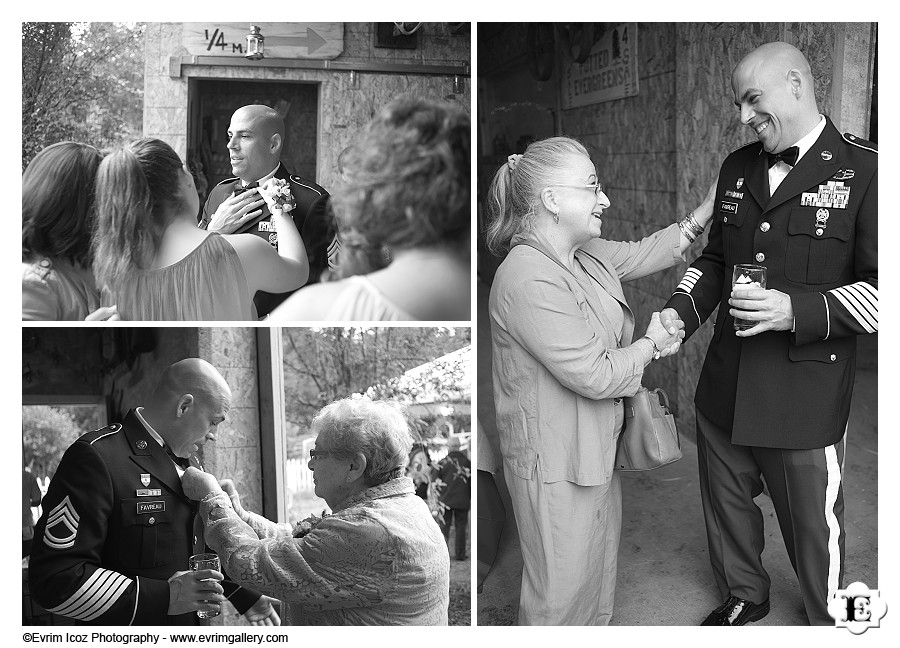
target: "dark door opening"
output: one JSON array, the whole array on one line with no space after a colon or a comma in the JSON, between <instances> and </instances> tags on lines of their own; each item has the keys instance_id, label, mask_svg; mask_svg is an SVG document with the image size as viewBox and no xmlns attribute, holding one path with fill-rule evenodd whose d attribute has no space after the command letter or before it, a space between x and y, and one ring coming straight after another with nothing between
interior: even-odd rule
<instances>
[{"instance_id":1,"label":"dark door opening","mask_svg":"<svg viewBox=\"0 0 900 648\"><path fill-rule=\"evenodd\" d=\"M228 128L232 114L239 107L252 104L263 104L272 107L284 116L286 130L282 161L291 173L315 181L318 126L318 83L258 81L209 80L192 79L189 88L189 123L187 148L188 160L198 178L198 187L203 202L210 189L223 180L233 177L226 146Z\"/></svg>"}]
</instances>

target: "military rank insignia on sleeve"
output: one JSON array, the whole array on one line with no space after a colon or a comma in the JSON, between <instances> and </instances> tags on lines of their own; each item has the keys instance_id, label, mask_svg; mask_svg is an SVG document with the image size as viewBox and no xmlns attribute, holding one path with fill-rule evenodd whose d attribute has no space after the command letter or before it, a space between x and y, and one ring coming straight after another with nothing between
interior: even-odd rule
<instances>
[{"instance_id":1,"label":"military rank insignia on sleeve","mask_svg":"<svg viewBox=\"0 0 900 648\"><path fill-rule=\"evenodd\" d=\"M49 512L44 533L44 544L50 548L60 550L71 548L75 543L80 517L67 495L59 504Z\"/></svg>"}]
</instances>

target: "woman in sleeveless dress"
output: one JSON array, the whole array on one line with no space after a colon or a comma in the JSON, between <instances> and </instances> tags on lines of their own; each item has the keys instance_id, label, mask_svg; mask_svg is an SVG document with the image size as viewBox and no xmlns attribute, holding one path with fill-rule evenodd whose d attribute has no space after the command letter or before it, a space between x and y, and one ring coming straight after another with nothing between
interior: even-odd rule
<instances>
[{"instance_id":1,"label":"woman in sleeveless dress","mask_svg":"<svg viewBox=\"0 0 900 648\"><path fill-rule=\"evenodd\" d=\"M339 281L313 285L298 291L273 312L270 319L283 320L380 321L399 320L456 321L470 319L471 282L470 277L470 120L466 112L449 103L403 96L387 105L373 120L353 146L346 159L348 182L331 196L342 242L337 273ZM385 251L389 251L390 263L386 265Z\"/></svg>"},{"instance_id":2,"label":"woman in sleeveless dress","mask_svg":"<svg viewBox=\"0 0 900 648\"><path fill-rule=\"evenodd\" d=\"M291 217L277 210L274 215L279 241L278 251L262 238L249 234L220 235L196 227L199 199L191 172L169 145L158 139L144 138L109 154L100 165L97 182L97 225L94 240L94 269L98 286L104 286L104 301L115 304L122 320L181 320L232 321L257 319L252 299L256 291L281 292L293 290L305 283L308 277L308 264L304 246Z\"/></svg>"}]
</instances>

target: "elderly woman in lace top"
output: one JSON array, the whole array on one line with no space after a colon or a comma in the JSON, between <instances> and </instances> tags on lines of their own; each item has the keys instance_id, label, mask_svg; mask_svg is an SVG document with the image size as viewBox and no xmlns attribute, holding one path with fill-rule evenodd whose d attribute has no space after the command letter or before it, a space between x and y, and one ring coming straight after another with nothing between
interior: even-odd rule
<instances>
[{"instance_id":1,"label":"elderly woman in lace top","mask_svg":"<svg viewBox=\"0 0 900 648\"><path fill-rule=\"evenodd\" d=\"M448 621L449 589L449 556L440 529L403 470L413 441L402 413L390 403L355 397L333 402L320 411L310 426L317 436L309 465L314 474L315 494L324 499L333 513L292 527L276 524L254 513L244 511L232 484L226 480L220 484L210 475L191 467L182 478L185 494L200 501L207 543L220 555L223 569L233 580L282 601L284 622L296 625L446 625Z\"/></svg>"}]
</instances>

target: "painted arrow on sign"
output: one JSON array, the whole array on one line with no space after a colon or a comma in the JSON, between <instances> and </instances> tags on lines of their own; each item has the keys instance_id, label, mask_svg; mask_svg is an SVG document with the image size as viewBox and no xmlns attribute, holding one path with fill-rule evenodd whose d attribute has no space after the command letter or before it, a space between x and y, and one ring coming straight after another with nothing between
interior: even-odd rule
<instances>
[{"instance_id":1,"label":"painted arrow on sign","mask_svg":"<svg viewBox=\"0 0 900 648\"><path fill-rule=\"evenodd\" d=\"M290 58L333 59L342 54L344 47L344 23L270 23L262 22L258 24L264 37L266 59ZM189 54L195 56L216 56L227 57L244 55L248 27L246 23L183 23L182 44Z\"/></svg>"},{"instance_id":2,"label":"painted arrow on sign","mask_svg":"<svg viewBox=\"0 0 900 648\"><path fill-rule=\"evenodd\" d=\"M306 36L271 36L265 37L265 46L282 46L305 47L309 53L313 53L321 47L326 44L326 40L312 29L307 29Z\"/></svg>"}]
</instances>

